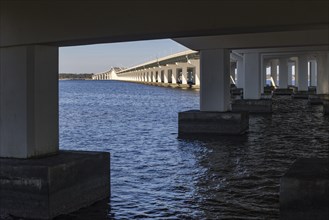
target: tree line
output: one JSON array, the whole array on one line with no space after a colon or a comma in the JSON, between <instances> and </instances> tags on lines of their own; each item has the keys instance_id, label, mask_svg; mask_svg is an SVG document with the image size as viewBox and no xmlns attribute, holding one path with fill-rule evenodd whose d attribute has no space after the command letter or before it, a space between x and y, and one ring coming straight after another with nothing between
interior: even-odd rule
<instances>
[{"instance_id":1,"label":"tree line","mask_svg":"<svg viewBox=\"0 0 329 220\"><path fill-rule=\"evenodd\" d=\"M92 79L92 75L94 74L86 73L81 74L67 73L60 73L59 75L59 79L64 79L79 80L83 80Z\"/></svg>"}]
</instances>

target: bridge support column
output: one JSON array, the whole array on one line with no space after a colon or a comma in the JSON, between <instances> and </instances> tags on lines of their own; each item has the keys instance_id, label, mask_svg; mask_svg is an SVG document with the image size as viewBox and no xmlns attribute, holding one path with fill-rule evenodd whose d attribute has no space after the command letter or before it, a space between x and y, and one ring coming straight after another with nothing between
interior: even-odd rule
<instances>
[{"instance_id":1,"label":"bridge support column","mask_svg":"<svg viewBox=\"0 0 329 220\"><path fill-rule=\"evenodd\" d=\"M237 61L237 87L240 88L244 88L244 63L242 58L238 60Z\"/></svg>"},{"instance_id":2,"label":"bridge support column","mask_svg":"<svg viewBox=\"0 0 329 220\"><path fill-rule=\"evenodd\" d=\"M280 58L279 61L279 88L274 91L274 94L277 95L292 95L293 91L292 89L288 89L288 67L288 59L286 58Z\"/></svg>"},{"instance_id":3,"label":"bridge support column","mask_svg":"<svg viewBox=\"0 0 329 220\"><path fill-rule=\"evenodd\" d=\"M107 153L93 153L65 152L59 151L58 139L59 135L58 118L58 48L50 46L20 46L16 47L0 48L0 171L0 213L34 219L50 219L60 214L74 211L109 196L109 157ZM96 173L94 168L100 169Z\"/></svg>"},{"instance_id":4,"label":"bridge support column","mask_svg":"<svg viewBox=\"0 0 329 220\"><path fill-rule=\"evenodd\" d=\"M277 75L278 77L277 70L277 60L272 60L271 63L271 77L272 77L275 84L274 86L277 86L278 83L277 78L278 78Z\"/></svg>"},{"instance_id":5,"label":"bridge support column","mask_svg":"<svg viewBox=\"0 0 329 220\"><path fill-rule=\"evenodd\" d=\"M267 61L265 61L262 57L261 62L261 94L264 94L264 88L266 85L266 73Z\"/></svg>"},{"instance_id":6,"label":"bridge support column","mask_svg":"<svg viewBox=\"0 0 329 220\"><path fill-rule=\"evenodd\" d=\"M195 63L195 84L196 86L200 86L200 62L198 59Z\"/></svg>"},{"instance_id":7,"label":"bridge support column","mask_svg":"<svg viewBox=\"0 0 329 220\"><path fill-rule=\"evenodd\" d=\"M279 63L279 88L284 89L286 89L288 86L288 63L286 58L280 58Z\"/></svg>"},{"instance_id":8,"label":"bridge support column","mask_svg":"<svg viewBox=\"0 0 329 220\"><path fill-rule=\"evenodd\" d=\"M161 83L161 70L163 69L159 68L158 67L157 74L158 72L157 79L158 83Z\"/></svg>"},{"instance_id":9,"label":"bridge support column","mask_svg":"<svg viewBox=\"0 0 329 220\"><path fill-rule=\"evenodd\" d=\"M272 103L271 99L261 99L261 79L262 81L261 72L261 58L260 53L254 52L252 53L248 53L244 54L244 58L245 66L244 64L245 77L244 92L243 99L238 100L234 100L232 104L232 111L246 111L254 113L262 112L263 113L268 113L272 112Z\"/></svg>"},{"instance_id":10,"label":"bridge support column","mask_svg":"<svg viewBox=\"0 0 329 220\"><path fill-rule=\"evenodd\" d=\"M169 73L168 72L168 68L167 68L165 69L164 70L164 83L166 83L166 85L169 81L168 82L168 77Z\"/></svg>"},{"instance_id":11,"label":"bridge support column","mask_svg":"<svg viewBox=\"0 0 329 220\"><path fill-rule=\"evenodd\" d=\"M300 55L299 57L298 55L297 68L297 80L298 92L294 93L293 96L295 98L308 99L309 95L308 88L308 64L307 55Z\"/></svg>"},{"instance_id":12,"label":"bridge support column","mask_svg":"<svg viewBox=\"0 0 329 220\"><path fill-rule=\"evenodd\" d=\"M184 66L182 68L182 85L187 85L187 68L188 67Z\"/></svg>"},{"instance_id":13,"label":"bridge support column","mask_svg":"<svg viewBox=\"0 0 329 220\"><path fill-rule=\"evenodd\" d=\"M312 60L310 63L310 86L316 87L317 85L317 64L316 60Z\"/></svg>"},{"instance_id":14,"label":"bridge support column","mask_svg":"<svg viewBox=\"0 0 329 220\"><path fill-rule=\"evenodd\" d=\"M293 77L292 71L294 64L293 62L288 62L288 85L293 85L293 84L292 75Z\"/></svg>"},{"instance_id":15,"label":"bridge support column","mask_svg":"<svg viewBox=\"0 0 329 220\"><path fill-rule=\"evenodd\" d=\"M298 57L298 90L301 91L308 91L308 67L307 56L305 55L303 55Z\"/></svg>"},{"instance_id":16,"label":"bridge support column","mask_svg":"<svg viewBox=\"0 0 329 220\"><path fill-rule=\"evenodd\" d=\"M177 69L176 68L172 68L172 84L177 84Z\"/></svg>"},{"instance_id":17,"label":"bridge support column","mask_svg":"<svg viewBox=\"0 0 329 220\"><path fill-rule=\"evenodd\" d=\"M200 68L201 72L200 87L200 110L195 110L179 113L179 137L186 137L200 135L236 134L244 133L248 128L249 119L248 117L248 113L236 113L228 112L230 108L230 54L228 49L214 49L212 50L202 50L200 53Z\"/></svg>"},{"instance_id":18,"label":"bridge support column","mask_svg":"<svg viewBox=\"0 0 329 220\"><path fill-rule=\"evenodd\" d=\"M317 73L317 94L329 94L329 53L321 55L318 55L317 60L318 65L317 68L318 72Z\"/></svg>"}]
</instances>

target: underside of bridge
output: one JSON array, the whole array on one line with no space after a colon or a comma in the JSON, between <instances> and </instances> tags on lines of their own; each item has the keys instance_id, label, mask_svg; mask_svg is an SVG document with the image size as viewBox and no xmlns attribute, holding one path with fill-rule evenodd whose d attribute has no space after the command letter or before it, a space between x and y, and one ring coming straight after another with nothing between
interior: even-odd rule
<instances>
[{"instance_id":1,"label":"underside of bridge","mask_svg":"<svg viewBox=\"0 0 329 220\"><path fill-rule=\"evenodd\" d=\"M100 153L68 152L59 152L58 112L58 47L91 44L166 38L170 38L192 49L200 52L200 94L200 112L188 112L182 116L184 132L213 132L204 122L220 117L219 123L229 116L234 119L227 123L239 123L244 124L234 133L242 133L247 127L247 116L243 113L230 113L229 92L230 52L234 51L238 56L243 54L244 66L245 88L250 99L259 99L261 92L261 77L259 73L263 60L284 57L298 56L300 70L304 69L308 54L315 55L323 77L323 93L329 94L329 41L329 28L328 1L298 1L294 0L280 1L241 1L237 0L201 1L106 1L92 0L78 1L72 0L20 1L0 0L0 155L1 159L0 176L0 211L23 217L36 218L51 218L61 213L70 212L97 200L109 196L109 156ZM198 128L191 131L188 125L190 118L201 120ZM93 173L93 180L84 180L78 173L82 171ZM70 176L77 176L76 180L71 178L67 186L58 180ZM103 167L103 172L94 173L93 169L83 169L87 166ZM39 212L40 204L45 208L46 212ZM104 184L93 185L97 180L102 180ZM61 201L57 199L62 195L69 195ZM79 201L79 194L88 195ZM22 198L31 198L22 202ZM74 192L73 188L81 190ZM199 123L193 121L194 126ZM18 199L20 205L16 206Z\"/></svg>"}]
</instances>

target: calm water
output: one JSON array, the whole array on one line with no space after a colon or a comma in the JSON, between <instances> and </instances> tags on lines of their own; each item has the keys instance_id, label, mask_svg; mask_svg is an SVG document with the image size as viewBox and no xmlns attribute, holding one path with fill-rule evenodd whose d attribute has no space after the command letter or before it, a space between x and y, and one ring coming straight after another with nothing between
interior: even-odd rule
<instances>
[{"instance_id":1,"label":"calm water","mask_svg":"<svg viewBox=\"0 0 329 220\"><path fill-rule=\"evenodd\" d=\"M322 106L308 106L306 100L293 100L289 97L274 98L273 102L274 114L251 116L249 132L241 137L223 137L216 140L177 140L178 112L181 111L199 108L199 91L166 88L113 81L60 81L60 149L107 151L111 152L111 192L110 207L107 212L107 219L269 219L277 219L279 215L279 180L296 158L303 157L328 157L329 153L329 118L322 115ZM85 219L96 219L95 214L104 210L80 211Z\"/></svg>"}]
</instances>

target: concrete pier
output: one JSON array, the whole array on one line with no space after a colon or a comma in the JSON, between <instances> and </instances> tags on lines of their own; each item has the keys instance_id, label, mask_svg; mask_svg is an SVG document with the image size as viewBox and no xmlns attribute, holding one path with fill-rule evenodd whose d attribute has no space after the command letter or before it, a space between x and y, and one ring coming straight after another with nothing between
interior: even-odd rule
<instances>
[{"instance_id":1,"label":"concrete pier","mask_svg":"<svg viewBox=\"0 0 329 220\"><path fill-rule=\"evenodd\" d=\"M308 91L297 91L293 93L292 96L293 98L298 99L308 99L310 94L313 94Z\"/></svg>"},{"instance_id":2,"label":"concrete pier","mask_svg":"<svg viewBox=\"0 0 329 220\"><path fill-rule=\"evenodd\" d=\"M237 113L230 112L230 54L228 49L214 49L210 50L201 50L200 55L200 84L200 111L198 110L188 111L179 113L178 130L179 137L184 137L192 135L194 136L235 134L235 135L244 133L248 129L249 123L249 117L247 112Z\"/></svg>"},{"instance_id":3,"label":"concrete pier","mask_svg":"<svg viewBox=\"0 0 329 220\"><path fill-rule=\"evenodd\" d=\"M256 100L250 99L237 99L232 101L232 111L235 112L241 112L246 111L250 113L271 113L272 111L272 100L270 99L260 99Z\"/></svg>"},{"instance_id":4,"label":"concrete pier","mask_svg":"<svg viewBox=\"0 0 329 220\"><path fill-rule=\"evenodd\" d=\"M324 115L329 115L329 100L325 100L324 102L323 100L323 111Z\"/></svg>"},{"instance_id":5,"label":"concrete pier","mask_svg":"<svg viewBox=\"0 0 329 220\"><path fill-rule=\"evenodd\" d=\"M275 95L292 95L293 93L293 89L285 88L278 88L274 90L273 93Z\"/></svg>"},{"instance_id":6,"label":"concrete pier","mask_svg":"<svg viewBox=\"0 0 329 220\"><path fill-rule=\"evenodd\" d=\"M32 219L51 219L61 214L69 213L92 204L96 201L110 197L110 183L109 179L110 169L109 153L95 152L60 151L58 155L34 159L25 160L0 158L0 214L15 216Z\"/></svg>"},{"instance_id":7,"label":"concrete pier","mask_svg":"<svg viewBox=\"0 0 329 220\"><path fill-rule=\"evenodd\" d=\"M300 159L296 161L285 175L281 178L280 189L280 219L284 220L293 219L307 220L310 219L321 219L325 220L329 219L329 159L327 158L322 159L316 158L311 158L307 159Z\"/></svg>"},{"instance_id":8,"label":"concrete pier","mask_svg":"<svg viewBox=\"0 0 329 220\"><path fill-rule=\"evenodd\" d=\"M109 179L110 159L108 153L65 152L59 152L58 98L58 47L52 46L28 45L30 46L0 47L0 165L0 211L2 215L10 215L33 219L50 219L60 214L71 212L93 203L109 196Z\"/></svg>"},{"instance_id":9,"label":"concrete pier","mask_svg":"<svg viewBox=\"0 0 329 220\"><path fill-rule=\"evenodd\" d=\"M179 137L188 137L209 136L232 135L237 135L245 133L249 127L249 117L247 112L239 112L235 113L231 112L207 112L195 110L192 110L184 112L180 112L178 117L179 123L179 129L178 127Z\"/></svg>"}]
</instances>

